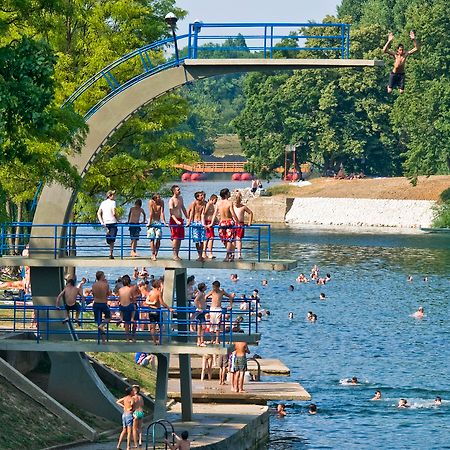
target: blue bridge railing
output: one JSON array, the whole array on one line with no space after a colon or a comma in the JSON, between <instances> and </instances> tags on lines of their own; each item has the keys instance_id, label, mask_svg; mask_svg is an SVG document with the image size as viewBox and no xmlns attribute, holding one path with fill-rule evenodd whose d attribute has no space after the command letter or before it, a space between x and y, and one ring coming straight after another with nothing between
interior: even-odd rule
<instances>
[{"instance_id":1,"label":"blue bridge railing","mask_svg":"<svg viewBox=\"0 0 450 450\"><path fill-rule=\"evenodd\" d=\"M46 256L51 255L55 258L62 257L107 257L109 248L106 242L106 234L99 224L93 223L41 224L35 224L28 222L1 223L0 230L0 256L12 255L17 247L17 242L21 243L18 247L20 252L30 240L33 229L33 240L39 240L42 246L32 245L30 252L31 256ZM270 253L271 241L269 224L255 224L251 226L243 226L244 234L242 240L242 249L245 259L255 260L259 262L270 259ZM145 224L139 224L117 223L118 231L115 244L114 256L123 259L131 254L131 230L139 229L139 238L137 246L138 255L150 259L152 254L150 244L152 240L147 234L147 228ZM193 226L185 226L185 236L180 247L180 257L189 260L194 260L199 257L194 239ZM170 225L161 225L162 237L158 255L164 257L172 254L172 249L170 237ZM224 255L226 251L220 240L218 233L221 227L216 224L213 228L215 233L213 248L213 253L219 257ZM232 227L236 230L241 227Z\"/></svg>"},{"instance_id":2,"label":"blue bridge railing","mask_svg":"<svg viewBox=\"0 0 450 450\"><path fill-rule=\"evenodd\" d=\"M77 89L64 104L73 104L76 110L83 114L86 120L91 116L114 96L144 79L169 68L177 66L190 59L227 58L277 58L296 57L301 51L317 52L322 58L350 58L350 25L345 23L208 23L196 22L189 25L188 33L150 43L125 55L102 69ZM179 48L178 56L166 57L172 46Z\"/></svg>"},{"instance_id":3,"label":"blue bridge railing","mask_svg":"<svg viewBox=\"0 0 450 450\"><path fill-rule=\"evenodd\" d=\"M155 341L159 344L167 344L180 338L185 342L196 343L201 335L207 344L215 340L216 334L210 321L208 308L205 315L205 321L197 321L197 311L194 306L182 307L175 306L172 311L162 308L155 309L145 306L144 298L138 298L135 305L135 317L130 323L129 334L123 329L124 323L121 318L118 297L112 295L108 299L108 305L111 312L111 321L103 325L103 331L99 330L95 321L92 304L93 300L92 296L85 296L83 302L79 297L80 305L78 321L74 311L70 311L69 320L65 320L65 307L34 305L30 295L15 296L11 301L0 301L0 332L11 333L31 331L37 342L48 340L58 335L72 337L76 340L95 340L99 343L128 340L139 341ZM223 301L221 324L219 330L219 343L224 346L244 336L251 336L252 340L257 340L259 315L259 303L250 298L239 298L233 302L233 307L227 306L228 301ZM159 320L150 320L149 313L159 313Z\"/></svg>"}]
</instances>

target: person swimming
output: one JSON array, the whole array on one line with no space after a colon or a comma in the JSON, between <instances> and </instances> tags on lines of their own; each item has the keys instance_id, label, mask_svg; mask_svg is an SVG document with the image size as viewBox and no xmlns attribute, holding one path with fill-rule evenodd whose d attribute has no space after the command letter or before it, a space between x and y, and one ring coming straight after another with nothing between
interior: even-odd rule
<instances>
[{"instance_id":1,"label":"person swimming","mask_svg":"<svg viewBox=\"0 0 450 450\"><path fill-rule=\"evenodd\" d=\"M316 404L313 403L309 405L308 412L309 414L313 415L317 414L317 408Z\"/></svg>"},{"instance_id":2,"label":"person swimming","mask_svg":"<svg viewBox=\"0 0 450 450\"><path fill-rule=\"evenodd\" d=\"M325 300L326 298L326 294L324 293L320 293L320 300Z\"/></svg>"},{"instance_id":3,"label":"person swimming","mask_svg":"<svg viewBox=\"0 0 450 450\"><path fill-rule=\"evenodd\" d=\"M294 314L293 312L289 312L288 315L289 320L295 319L294 318Z\"/></svg>"},{"instance_id":4,"label":"person swimming","mask_svg":"<svg viewBox=\"0 0 450 450\"><path fill-rule=\"evenodd\" d=\"M435 401L434 399L434 403L437 407L438 406L442 405L442 400L440 396L436 396Z\"/></svg>"},{"instance_id":5,"label":"person swimming","mask_svg":"<svg viewBox=\"0 0 450 450\"><path fill-rule=\"evenodd\" d=\"M288 288L288 290L291 292L295 290L293 289L295 289L293 285L290 285Z\"/></svg>"},{"instance_id":6,"label":"person swimming","mask_svg":"<svg viewBox=\"0 0 450 450\"><path fill-rule=\"evenodd\" d=\"M281 403L277 405L277 413L280 418L283 417L285 417L287 414L286 409L286 405L283 403Z\"/></svg>"},{"instance_id":7,"label":"person swimming","mask_svg":"<svg viewBox=\"0 0 450 450\"><path fill-rule=\"evenodd\" d=\"M357 377L355 376L351 378L350 382L352 385L356 385L359 384L358 381Z\"/></svg>"},{"instance_id":8,"label":"person swimming","mask_svg":"<svg viewBox=\"0 0 450 450\"><path fill-rule=\"evenodd\" d=\"M408 408L411 406L409 405L408 404L408 403L406 399L400 399L398 403L398 408Z\"/></svg>"},{"instance_id":9,"label":"person swimming","mask_svg":"<svg viewBox=\"0 0 450 450\"><path fill-rule=\"evenodd\" d=\"M381 392L380 390L376 390L374 394L374 397L371 399L372 401L381 400L382 396Z\"/></svg>"},{"instance_id":10,"label":"person swimming","mask_svg":"<svg viewBox=\"0 0 450 450\"><path fill-rule=\"evenodd\" d=\"M420 319L424 317L424 309L421 305L418 309L412 316L416 318Z\"/></svg>"}]
</instances>

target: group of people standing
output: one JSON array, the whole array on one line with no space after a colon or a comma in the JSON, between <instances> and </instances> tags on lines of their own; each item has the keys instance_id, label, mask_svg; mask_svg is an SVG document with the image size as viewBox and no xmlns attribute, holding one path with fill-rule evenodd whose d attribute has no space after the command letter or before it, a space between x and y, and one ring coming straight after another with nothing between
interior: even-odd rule
<instances>
[{"instance_id":1,"label":"group of people standing","mask_svg":"<svg viewBox=\"0 0 450 450\"><path fill-rule=\"evenodd\" d=\"M214 259L213 248L215 236L214 226L218 225L218 235L226 250L226 256L224 261L233 261L237 251L237 258L242 260L242 241L244 237L246 226L251 226L253 221L253 212L243 203L242 193L237 191L234 196L234 201L231 200L231 191L227 188L220 190L220 199L216 194L212 194L207 202L205 191L197 191L194 195L194 199L187 210L181 193L181 188L175 184L171 188L172 196L168 202L169 214L169 220L167 225L164 206L164 202L158 193L153 195L148 204L149 212L148 221L142 205L142 200L136 200L135 204L129 211L128 220L131 243L130 256L137 257L137 243L139 239L141 230L140 225L146 224L153 261L157 259L162 237L162 228L168 225L170 229L170 238L172 242L173 260L180 260L180 251L181 243L185 238L185 227L190 226L192 230L191 235L198 254L197 261L204 261L208 259ZM114 247L117 235L119 219L116 208L115 191L111 190L107 192L107 198L101 204L97 212L97 216L100 223L106 230L106 241L109 246L109 258L114 259Z\"/></svg>"}]
</instances>

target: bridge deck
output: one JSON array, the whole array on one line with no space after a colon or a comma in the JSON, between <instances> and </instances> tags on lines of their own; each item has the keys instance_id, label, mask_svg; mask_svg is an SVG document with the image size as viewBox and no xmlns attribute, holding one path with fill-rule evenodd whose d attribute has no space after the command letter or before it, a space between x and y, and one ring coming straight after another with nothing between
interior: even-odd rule
<instances>
[{"instance_id":1,"label":"bridge deck","mask_svg":"<svg viewBox=\"0 0 450 450\"><path fill-rule=\"evenodd\" d=\"M307 401L311 400L311 396L299 383L293 382L252 382L244 384L245 393L239 393L231 392L229 385L221 386L217 380L211 380L205 381L193 380L192 386L193 390L192 395L194 402L234 403L266 404L270 400L290 400ZM169 379L168 398L179 400L181 396L179 389L179 380Z\"/></svg>"},{"instance_id":2,"label":"bridge deck","mask_svg":"<svg viewBox=\"0 0 450 450\"><path fill-rule=\"evenodd\" d=\"M44 257L4 256L0 258L0 266L20 266L22 265L34 267L126 267L128 262L128 267L143 266L150 268L154 267L172 269L226 269L285 271L293 269L297 267L297 260L263 260L259 261L253 260L236 260L232 262L224 262L220 260L209 260L204 262L193 260L185 260L177 261L167 258L161 258L156 261L152 261L149 257L125 257L112 260L105 257L84 257L86 256L53 258L52 256Z\"/></svg>"}]
</instances>

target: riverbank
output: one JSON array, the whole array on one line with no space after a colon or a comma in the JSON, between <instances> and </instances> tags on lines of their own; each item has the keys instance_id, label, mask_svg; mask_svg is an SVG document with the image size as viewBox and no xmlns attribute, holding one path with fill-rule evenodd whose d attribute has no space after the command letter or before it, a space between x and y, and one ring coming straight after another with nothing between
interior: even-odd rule
<instances>
[{"instance_id":1,"label":"riverbank","mask_svg":"<svg viewBox=\"0 0 450 450\"><path fill-rule=\"evenodd\" d=\"M441 192L450 186L450 176L434 176L429 178L420 177L415 187L405 178L390 178L343 180L337 180L329 178L322 178L311 180L311 184L300 186L293 184L286 184L275 186L271 190L274 195L270 197L261 197L249 200L249 206L254 212L256 222L303 224L308 225L407 228L430 228L434 217L434 208Z\"/></svg>"}]
</instances>

